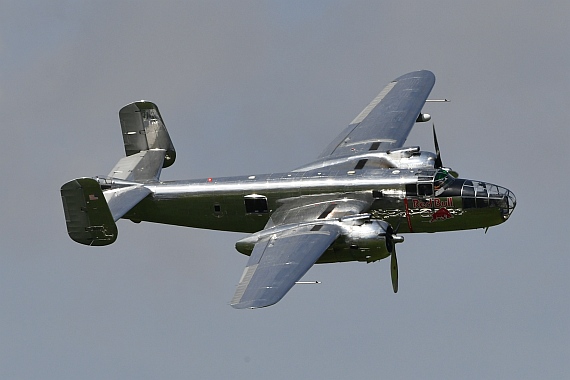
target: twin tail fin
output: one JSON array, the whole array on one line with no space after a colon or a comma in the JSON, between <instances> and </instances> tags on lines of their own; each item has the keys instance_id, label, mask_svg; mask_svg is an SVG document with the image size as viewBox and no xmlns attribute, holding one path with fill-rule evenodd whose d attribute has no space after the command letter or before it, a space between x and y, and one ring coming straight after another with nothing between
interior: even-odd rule
<instances>
[{"instance_id":1,"label":"twin tail fin","mask_svg":"<svg viewBox=\"0 0 570 380\"><path fill-rule=\"evenodd\" d=\"M120 160L109 174L109 177L130 181L141 182L158 181L161 169L171 166L175 161L176 153L172 142L156 104L146 101L139 101L124 106L119 112L119 116L125 149L126 157Z\"/></svg>"},{"instance_id":2,"label":"twin tail fin","mask_svg":"<svg viewBox=\"0 0 570 380\"><path fill-rule=\"evenodd\" d=\"M126 157L120 159L110 173L108 179L78 178L64 184L61 188L61 193L68 234L76 242L87 245L99 246L112 244L117 238L118 230L115 222L151 193L150 189L144 185L158 181L162 169L174 164L176 153L157 106L153 102L139 101L127 105L119 111L119 116L125 149Z\"/></svg>"}]
</instances>

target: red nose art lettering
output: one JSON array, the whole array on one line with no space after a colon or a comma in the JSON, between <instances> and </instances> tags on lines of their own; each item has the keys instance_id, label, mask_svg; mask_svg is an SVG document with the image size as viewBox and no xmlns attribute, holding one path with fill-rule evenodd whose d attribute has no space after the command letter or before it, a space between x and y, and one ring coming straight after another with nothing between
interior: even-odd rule
<instances>
[{"instance_id":1,"label":"red nose art lettering","mask_svg":"<svg viewBox=\"0 0 570 380\"><path fill-rule=\"evenodd\" d=\"M412 208L442 208L453 207L453 200L452 196L447 198L437 198L421 200L422 199L412 199Z\"/></svg>"},{"instance_id":2,"label":"red nose art lettering","mask_svg":"<svg viewBox=\"0 0 570 380\"><path fill-rule=\"evenodd\" d=\"M453 215L446 208L442 208L437 211L433 213L430 222L441 221L453 218Z\"/></svg>"}]
</instances>

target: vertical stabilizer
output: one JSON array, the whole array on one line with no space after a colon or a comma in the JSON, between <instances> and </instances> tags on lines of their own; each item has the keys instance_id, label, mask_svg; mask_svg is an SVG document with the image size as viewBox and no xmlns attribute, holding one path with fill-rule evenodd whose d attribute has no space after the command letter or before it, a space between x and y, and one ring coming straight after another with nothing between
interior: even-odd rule
<instances>
[{"instance_id":1,"label":"vertical stabilizer","mask_svg":"<svg viewBox=\"0 0 570 380\"><path fill-rule=\"evenodd\" d=\"M75 241L82 244L96 246L100 246L112 244L117 238L118 232L115 222L104 195L99 184L96 180L89 178L79 178L68 182L61 187L61 192L68 234Z\"/></svg>"},{"instance_id":2,"label":"vertical stabilizer","mask_svg":"<svg viewBox=\"0 0 570 380\"><path fill-rule=\"evenodd\" d=\"M174 147L156 104L146 101L139 101L124 106L119 112L119 116L123 138L126 156L120 160L109 174L110 177L141 183L158 181L162 169L174 164L176 153Z\"/></svg>"},{"instance_id":3,"label":"vertical stabilizer","mask_svg":"<svg viewBox=\"0 0 570 380\"><path fill-rule=\"evenodd\" d=\"M156 104L146 101L139 101L124 106L119 112L119 116L125 148L126 156L130 156L141 152L156 149L161 149L165 150L165 155L162 167L165 168L170 166L175 162L176 154L174 147Z\"/></svg>"}]
</instances>

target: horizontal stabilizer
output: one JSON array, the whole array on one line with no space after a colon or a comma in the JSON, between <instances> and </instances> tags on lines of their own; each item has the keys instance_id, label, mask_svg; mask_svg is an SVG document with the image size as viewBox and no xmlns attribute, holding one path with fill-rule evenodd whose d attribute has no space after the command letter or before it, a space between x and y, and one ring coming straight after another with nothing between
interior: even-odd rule
<instances>
[{"instance_id":1,"label":"horizontal stabilizer","mask_svg":"<svg viewBox=\"0 0 570 380\"><path fill-rule=\"evenodd\" d=\"M128 212L132 208L136 205L149 194L151 193L151 190L141 185L135 185L126 187L108 190L103 193L113 218L115 222Z\"/></svg>"},{"instance_id":2,"label":"horizontal stabilizer","mask_svg":"<svg viewBox=\"0 0 570 380\"><path fill-rule=\"evenodd\" d=\"M166 151L163 149L153 149L139 152L121 159L115 166L109 174L110 177L130 181L139 182L158 181L165 158Z\"/></svg>"},{"instance_id":3,"label":"horizontal stabilizer","mask_svg":"<svg viewBox=\"0 0 570 380\"><path fill-rule=\"evenodd\" d=\"M114 219L99 184L96 180L89 178L79 178L66 183L61 188L61 193L65 215L67 228L69 236L76 242L87 245L100 246L112 244L117 239L118 231Z\"/></svg>"}]
</instances>

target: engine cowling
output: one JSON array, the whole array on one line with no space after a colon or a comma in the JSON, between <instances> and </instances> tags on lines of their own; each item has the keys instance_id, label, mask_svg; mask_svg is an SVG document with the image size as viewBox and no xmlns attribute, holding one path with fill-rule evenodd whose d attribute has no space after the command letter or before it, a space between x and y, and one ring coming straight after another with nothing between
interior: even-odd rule
<instances>
[{"instance_id":1,"label":"engine cowling","mask_svg":"<svg viewBox=\"0 0 570 380\"><path fill-rule=\"evenodd\" d=\"M390 238L393 233L390 224L384 221L371 220L359 225L349 226L346 230L345 237L345 241L351 249L368 250L374 250L381 249L387 253L391 252Z\"/></svg>"}]
</instances>

